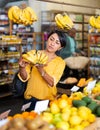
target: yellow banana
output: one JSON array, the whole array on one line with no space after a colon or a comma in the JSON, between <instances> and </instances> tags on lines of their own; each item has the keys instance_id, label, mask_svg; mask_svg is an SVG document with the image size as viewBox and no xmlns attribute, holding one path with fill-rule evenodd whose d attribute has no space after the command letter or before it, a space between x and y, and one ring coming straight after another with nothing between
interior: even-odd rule
<instances>
[{"instance_id":1,"label":"yellow banana","mask_svg":"<svg viewBox=\"0 0 100 130\"><path fill-rule=\"evenodd\" d=\"M63 26L59 21L57 17L58 16L55 16L55 19L56 25L59 27L57 28L64 29Z\"/></svg>"},{"instance_id":2,"label":"yellow banana","mask_svg":"<svg viewBox=\"0 0 100 130\"><path fill-rule=\"evenodd\" d=\"M33 59L32 57L27 54L23 54L22 56L25 60L26 61L30 63L34 64Z\"/></svg>"},{"instance_id":3,"label":"yellow banana","mask_svg":"<svg viewBox=\"0 0 100 130\"><path fill-rule=\"evenodd\" d=\"M29 19L30 15L29 17L29 12L24 9L22 11L21 17L23 24L27 25L30 24L30 17Z\"/></svg>"},{"instance_id":4,"label":"yellow banana","mask_svg":"<svg viewBox=\"0 0 100 130\"><path fill-rule=\"evenodd\" d=\"M57 14L56 17L59 22L62 26L64 30L68 30L72 28L72 22L71 24L67 22L69 22L67 19L66 15L64 14L65 15Z\"/></svg>"},{"instance_id":5,"label":"yellow banana","mask_svg":"<svg viewBox=\"0 0 100 130\"><path fill-rule=\"evenodd\" d=\"M14 7L13 5L10 9L9 7L8 14L8 18L11 20L13 20L13 15L12 15L14 8Z\"/></svg>"},{"instance_id":6,"label":"yellow banana","mask_svg":"<svg viewBox=\"0 0 100 130\"><path fill-rule=\"evenodd\" d=\"M20 12L21 9L17 6L14 6L14 9L12 13L13 17L13 19L19 20Z\"/></svg>"},{"instance_id":7,"label":"yellow banana","mask_svg":"<svg viewBox=\"0 0 100 130\"><path fill-rule=\"evenodd\" d=\"M89 24L93 27L95 27L96 22L96 18L93 16L91 16L89 20Z\"/></svg>"},{"instance_id":8,"label":"yellow banana","mask_svg":"<svg viewBox=\"0 0 100 130\"><path fill-rule=\"evenodd\" d=\"M37 52L36 50L32 50L26 53L28 54L28 55L32 57L34 65L35 64L37 64L38 63Z\"/></svg>"},{"instance_id":9,"label":"yellow banana","mask_svg":"<svg viewBox=\"0 0 100 130\"><path fill-rule=\"evenodd\" d=\"M45 53L41 53L40 59L39 60L39 64L42 64L43 59L47 56L46 55Z\"/></svg>"},{"instance_id":10,"label":"yellow banana","mask_svg":"<svg viewBox=\"0 0 100 130\"><path fill-rule=\"evenodd\" d=\"M74 25L72 21L68 15L64 13L63 16L63 18L67 27L68 25L71 29Z\"/></svg>"},{"instance_id":11,"label":"yellow banana","mask_svg":"<svg viewBox=\"0 0 100 130\"><path fill-rule=\"evenodd\" d=\"M41 62L42 65L43 63L43 65L47 63L48 59L48 56L46 54L44 58Z\"/></svg>"},{"instance_id":12,"label":"yellow banana","mask_svg":"<svg viewBox=\"0 0 100 130\"><path fill-rule=\"evenodd\" d=\"M41 51L38 50L37 53L37 55L38 63L41 56Z\"/></svg>"},{"instance_id":13,"label":"yellow banana","mask_svg":"<svg viewBox=\"0 0 100 130\"><path fill-rule=\"evenodd\" d=\"M100 29L100 23L96 18L95 28Z\"/></svg>"},{"instance_id":14,"label":"yellow banana","mask_svg":"<svg viewBox=\"0 0 100 130\"><path fill-rule=\"evenodd\" d=\"M31 13L31 21L34 21L32 22L37 21L37 16L33 9L32 8L28 6L27 8L26 6L26 10L29 11L30 15Z\"/></svg>"},{"instance_id":15,"label":"yellow banana","mask_svg":"<svg viewBox=\"0 0 100 130\"><path fill-rule=\"evenodd\" d=\"M23 13L27 20L30 21L31 19L31 15L29 11L27 11L26 7L24 10L23 8Z\"/></svg>"}]
</instances>

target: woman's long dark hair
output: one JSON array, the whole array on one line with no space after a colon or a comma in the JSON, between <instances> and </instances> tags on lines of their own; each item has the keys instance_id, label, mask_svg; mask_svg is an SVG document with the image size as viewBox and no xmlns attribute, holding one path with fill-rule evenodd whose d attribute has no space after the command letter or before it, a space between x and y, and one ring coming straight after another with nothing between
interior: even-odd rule
<instances>
[{"instance_id":1,"label":"woman's long dark hair","mask_svg":"<svg viewBox=\"0 0 100 130\"><path fill-rule=\"evenodd\" d=\"M65 47L66 45L66 36L64 32L58 30L54 30L50 32L48 36L48 39L52 34L56 33L58 35L61 45L61 47Z\"/></svg>"}]
</instances>

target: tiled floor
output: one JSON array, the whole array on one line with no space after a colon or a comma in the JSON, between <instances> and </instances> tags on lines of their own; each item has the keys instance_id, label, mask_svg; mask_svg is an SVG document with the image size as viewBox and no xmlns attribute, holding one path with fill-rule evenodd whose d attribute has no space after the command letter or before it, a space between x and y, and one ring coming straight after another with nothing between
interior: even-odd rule
<instances>
[{"instance_id":1,"label":"tiled floor","mask_svg":"<svg viewBox=\"0 0 100 130\"><path fill-rule=\"evenodd\" d=\"M0 99L0 115L3 111L4 112L10 109L12 110L10 112L9 115L13 115L17 113L21 113L21 109L23 104L23 98L22 97L20 98L15 98L11 96L7 96L9 97L1 98Z\"/></svg>"}]
</instances>

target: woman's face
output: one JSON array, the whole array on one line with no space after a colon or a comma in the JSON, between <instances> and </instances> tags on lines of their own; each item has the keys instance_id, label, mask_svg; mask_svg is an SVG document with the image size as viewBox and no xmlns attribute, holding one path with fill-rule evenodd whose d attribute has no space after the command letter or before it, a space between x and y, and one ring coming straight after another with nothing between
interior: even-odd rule
<instances>
[{"instance_id":1,"label":"woman's face","mask_svg":"<svg viewBox=\"0 0 100 130\"><path fill-rule=\"evenodd\" d=\"M47 43L46 49L50 52L55 52L61 49L62 48L61 45L58 35L55 33L53 34L48 38Z\"/></svg>"}]
</instances>

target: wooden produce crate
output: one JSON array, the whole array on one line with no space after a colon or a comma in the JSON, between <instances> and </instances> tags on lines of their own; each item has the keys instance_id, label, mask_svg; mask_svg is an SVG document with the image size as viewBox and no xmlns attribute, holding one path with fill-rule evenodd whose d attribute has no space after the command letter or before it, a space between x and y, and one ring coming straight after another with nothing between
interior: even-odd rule
<instances>
[{"instance_id":1,"label":"wooden produce crate","mask_svg":"<svg viewBox=\"0 0 100 130\"><path fill-rule=\"evenodd\" d=\"M100 100L94 99L97 97L95 96L100 96L100 93L95 93L97 94L94 94L91 96L92 100L96 101L99 105L100 104Z\"/></svg>"},{"instance_id":2,"label":"wooden produce crate","mask_svg":"<svg viewBox=\"0 0 100 130\"><path fill-rule=\"evenodd\" d=\"M84 129L85 130L100 130L100 118L96 118L96 121Z\"/></svg>"}]
</instances>

